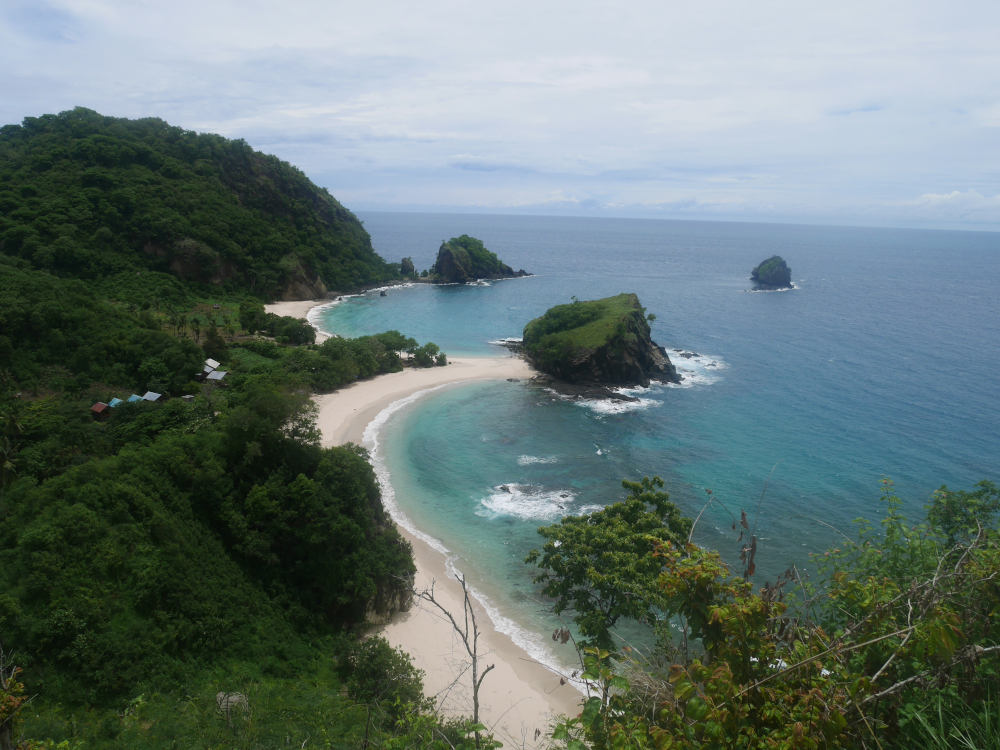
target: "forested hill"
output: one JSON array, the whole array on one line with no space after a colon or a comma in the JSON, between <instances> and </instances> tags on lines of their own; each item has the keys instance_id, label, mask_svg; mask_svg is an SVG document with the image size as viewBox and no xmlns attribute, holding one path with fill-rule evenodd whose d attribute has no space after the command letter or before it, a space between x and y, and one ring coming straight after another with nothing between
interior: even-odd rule
<instances>
[{"instance_id":1,"label":"forested hill","mask_svg":"<svg viewBox=\"0 0 1000 750\"><path fill-rule=\"evenodd\" d=\"M368 234L354 215L290 164L253 150L246 142L184 130L154 118L134 120L106 117L83 107L57 114L26 118L22 124L0 127L0 252L27 259L33 267L60 275L91 279L138 270L166 271L186 281L249 291L261 298L308 298L332 289L342 290L398 276L398 269L382 260L374 251Z\"/></svg>"},{"instance_id":2,"label":"forested hill","mask_svg":"<svg viewBox=\"0 0 1000 750\"><path fill-rule=\"evenodd\" d=\"M438 720L422 697L419 675L404 656L379 639L357 640L365 625L408 606L414 572L410 550L382 506L378 485L364 451L354 446L321 447L310 394L408 366L443 366L445 354L394 331L356 339L332 338L318 345L306 321L266 313L260 297L315 295L321 283L341 289L394 276L398 270L379 259L357 219L292 167L236 141L186 132L157 120L121 121L79 109L0 129L0 748L313 747L383 746L398 735L402 746L424 746L415 737L448 731L457 747L466 726ZM219 694L235 696L235 711L219 711Z\"/></svg>"}]
</instances>

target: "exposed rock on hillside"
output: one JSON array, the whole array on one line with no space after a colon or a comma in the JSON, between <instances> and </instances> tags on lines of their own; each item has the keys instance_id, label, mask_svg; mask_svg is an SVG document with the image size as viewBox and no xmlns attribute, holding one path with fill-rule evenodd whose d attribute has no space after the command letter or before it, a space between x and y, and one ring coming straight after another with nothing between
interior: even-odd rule
<instances>
[{"instance_id":1,"label":"exposed rock on hillside","mask_svg":"<svg viewBox=\"0 0 1000 750\"><path fill-rule=\"evenodd\" d=\"M621 294L616 296L592 301L578 301L554 307L525 326L523 341L525 357L538 369L558 379L572 384L613 386L648 385L651 379L678 382L680 378L664 349L652 341L645 312L635 294Z\"/></svg>"},{"instance_id":2,"label":"exposed rock on hillside","mask_svg":"<svg viewBox=\"0 0 1000 750\"><path fill-rule=\"evenodd\" d=\"M434 280L443 283L466 283L482 279L494 279L520 277L531 275L523 269L516 271L504 263L492 252L487 249L481 241L466 234L443 243L439 249L436 262L430 270Z\"/></svg>"},{"instance_id":3,"label":"exposed rock on hillside","mask_svg":"<svg viewBox=\"0 0 1000 750\"><path fill-rule=\"evenodd\" d=\"M790 269L784 259L779 256L775 255L762 262L754 268L750 278L754 281L757 288L768 289L779 289L792 287Z\"/></svg>"}]
</instances>

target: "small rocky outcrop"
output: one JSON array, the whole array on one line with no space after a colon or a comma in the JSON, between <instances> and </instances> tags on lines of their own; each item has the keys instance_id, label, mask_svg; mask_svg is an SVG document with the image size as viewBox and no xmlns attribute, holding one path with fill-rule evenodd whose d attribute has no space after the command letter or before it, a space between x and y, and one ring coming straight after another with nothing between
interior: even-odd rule
<instances>
[{"instance_id":1,"label":"small rocky outcrop","mask_svg":"<svg viewBox=\"0 0 1000 750\"><path fill-rule=\"evenodd\" d=\"M521 277L531 275L523 269L516 271L504 263L492 252L487 249L481 241L466 234L443 243L439 249L436 261L430 272L432 279L439 283L466 283L484 279L495 279Z\"/></svg>"},{"instance_id":2,"label":"small rocky outcrop","mask_svg":"<svg viewBox=\"0 0 1000 750\"><path fill-rule=\"evenodd\" d=\"M786 289L792 287L790 269L782 257L775 255L762 262L754 268L750 278L755 284L755 288L762 289Z\"/></svg>"},{"instance_id":3,"label":"small rocky outcrop","mask_svg":"<svg viewBox=\"0 0 1000 750\"><path fill-rule=\"evenodd\" d=\"M680 377L663 348L652 341L645 311L635 294L622 294L594 301L576 301L551 308L544 315L529 322L523 333L523 349L526 359L537 369L566 383L588 386L648 386L651 380L679 382Z\"/></svg>"}]
</instances>

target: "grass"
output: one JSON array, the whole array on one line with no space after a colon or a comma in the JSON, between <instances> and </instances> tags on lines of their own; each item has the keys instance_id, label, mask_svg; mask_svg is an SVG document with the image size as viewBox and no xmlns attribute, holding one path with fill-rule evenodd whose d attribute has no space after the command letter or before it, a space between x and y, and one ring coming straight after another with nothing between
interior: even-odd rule
<instances>
[{"instance_id":1,"label":"grass","mask_svg":"<svg viewBox=\"0 0 1000 750\"><path fill-rule=\"evenodd\" d=\"M630 316L643 311L636 295L624 293L613 297L589 301L576 301L551 308L542 316L531 321L524 329L524 345L530 355L544 362L552 357L559 358L572 357L575 353L592 352L612 341L625 331L625 320Z\"/></svg>"}]
</instances>

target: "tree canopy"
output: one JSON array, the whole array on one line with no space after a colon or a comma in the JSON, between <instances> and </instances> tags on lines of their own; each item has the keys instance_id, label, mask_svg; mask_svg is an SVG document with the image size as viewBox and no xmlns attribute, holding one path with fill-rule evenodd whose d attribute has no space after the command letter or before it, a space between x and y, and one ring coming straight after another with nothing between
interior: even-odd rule
<instances>
[{"instance_id":1,"label":"tree canopy","mask_svg":"<svg viewBox=\"0 0 1000 750\"><path fill-rule=\"evenodd\" d=\"M996 747L996 685L1000 675L1000 626L995 615L1000 605L1000 532L997 527L998 491L987 481L969 492L941 489L932 500L925 523L909 524L889 483L883 489L885 514L879 529L861 521L857 538L818 557L822 578L808 583L794 567L763 587L730 572L717 553L676 538L663 540L645 563L631 566L631 576L598 578L602 566L557 567L536 555L557 610L584 581L599 581L608 589L572 598L581 631L620 616L646 618L647 605L671 616L669 634L644 661L630 660L599 645L586 649L584 679L596 689L579 716L566 720L554 734L570 748L670 747L675 748L827 748ZM563 559L594 559L590 535L560 534L561 544L551 550ZM645 606L629 608L618 603L639 601ZM630 534L623 529L625 547L631 544Z\"/></svg>"},{"instance_id":2,"label":"tree canopy","mask_svg":"<svg viewBox=\"0 0 1000 750\"><path fill-rule=\"evenodd\" d=\"M0 127L0 252L25 259L34 267L65 276L95 280L125 272L152 271L167 273L191 282L273 298L285 295L317 296L327 289L347 289L396 277L398 268L377 256L361 223L325 190L312 184L300 170L274 157L254 151L246 142L183 130L154 118L135 120L107 117L81 107L58 114L26 119L22 124Z\"/></svg>"},{"instance_id":3,"label":"tree canopy","mask_svg":"<svg viewBox=\"0 0 1000 750\"><path fill-rule=\"evenodd\" d=\"M558 614L570 609L582 635L602 649L615 648L611 630L621 617L652 623L657 619L657 600L654 583L659 564L653 553L665 542L684 543L691 524L670 501L659 477L645 478L638 482L624 481L623 485L628 492L626 498L589 515L564 517L558 524L540 528L538 533L547 541L541 550L533 550L525 561L536 564L541 570L534 581L543 584L542 592L553 599L553 609Z\"/></svg>"}]
</instances>

